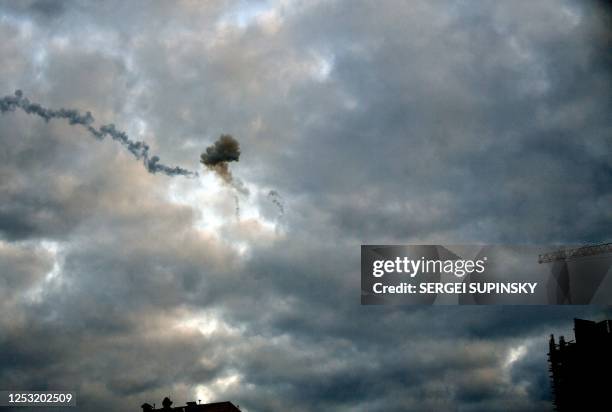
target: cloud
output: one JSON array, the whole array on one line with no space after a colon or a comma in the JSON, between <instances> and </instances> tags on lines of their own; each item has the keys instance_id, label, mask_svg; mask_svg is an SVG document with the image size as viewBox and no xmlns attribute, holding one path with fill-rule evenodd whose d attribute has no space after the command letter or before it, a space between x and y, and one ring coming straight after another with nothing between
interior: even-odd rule
<instances>
[{"instance_id":1,"label":"cloud","mask_svg":"<svg viewBox=\"0 0 612 412\"><path fill-rule=\"evenodd\" d=\"M537 2L463 4L454 2L391 2L384 8L365 2L262 3L242 16L224 2L143 5L139 3L67 5L44 16L29 7L0 4L1 56L0 83L7 92L21 86L37 101L90 110L101 123L123 125L104 130L130 147L128 136L141 136L172 164L190 164L194 153L228 129L240 137L240 144L214 144L204 158L212 165L237 160L242 150L249 160L232 163L232 172L257 193L241 209L241 222L231 219L233 204L219 201L225 192L207 173L200 176L210 194L196 203L183 200L202 188L200 180L155 177L110 140L92 143L66 122L42 122L20 111L0 117L0 280L3 316L0 322L0 379L9 388L76 388L81 409L128 411L170 395L177 405L204 395L206 401L231 400L248 411L419 411L457 408L472 411L534 411L549 406L545 347L549 333L570 334L572 317L603 318L610 310L585 307L363 307L359 305L359 244L373 242L595 242L609 240L610 167L609 66L603 54L609 26L589 3L547 1ZM291 205L279 232L267 207L283 209L271 199ZM508 354L521 346L525 352L509 365ZM87 126L86 113L64 112ZM258 15L275 16L274 29L262 19ZM271 186L283 196L265 196Z\"/></svg>"}]
</instances>

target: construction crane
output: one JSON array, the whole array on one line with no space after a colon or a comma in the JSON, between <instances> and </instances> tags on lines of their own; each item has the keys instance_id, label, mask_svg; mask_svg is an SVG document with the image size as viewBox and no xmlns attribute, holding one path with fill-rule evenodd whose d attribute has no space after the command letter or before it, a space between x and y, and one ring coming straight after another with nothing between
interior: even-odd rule
<instances>
[{"instance_id":1,"label":"construction crane","mask_svg":"<svg viewBox=\"0 0 612 412\"><path fill-rule=\"evenodd\" d=\"M612 243L604 243L604 244L585 246L569 249L562 249L555 251L538 255L538 263L548 263L582 257L598 255L608 253L612 253Z\"/></svg>"}]
</instances>

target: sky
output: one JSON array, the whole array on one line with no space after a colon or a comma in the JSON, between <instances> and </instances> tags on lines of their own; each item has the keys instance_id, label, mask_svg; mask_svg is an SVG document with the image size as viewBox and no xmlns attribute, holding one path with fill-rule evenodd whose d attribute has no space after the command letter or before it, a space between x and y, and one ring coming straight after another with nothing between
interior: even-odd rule
<instances>
[{"instance_id":1,"label":"sky","mask_svg":"<svg viewBox=\"0 0 612 412\"><path fill-rule=\"evenodd\" d=\"M19 110L0 115L0 389L76 390L78 410L128 412L170 396L178 406L187 401L231 401L246 412L290 411L545 411L551 409L546 354L549 334L572 336L573 317L599 320L612 316L611 310L599 307L446 306L360 306L360 244L547 244L611 242L612 219L611 17L607 1L507 1L415 0L409 1L313 0L144 2L140 1L0 1L0 97L19 89L31 100L51 108L72 108L93 113L97 126L113 123L135 140L146 141L165 164L200 171L197 178L149 173L142 163L111 139L95 140L82 128L56 118L48 122ZM199 164L200 154L222 134L231 134L240 142L241 158L230 165L239 190Z\"/></svg>"}]
</instances>

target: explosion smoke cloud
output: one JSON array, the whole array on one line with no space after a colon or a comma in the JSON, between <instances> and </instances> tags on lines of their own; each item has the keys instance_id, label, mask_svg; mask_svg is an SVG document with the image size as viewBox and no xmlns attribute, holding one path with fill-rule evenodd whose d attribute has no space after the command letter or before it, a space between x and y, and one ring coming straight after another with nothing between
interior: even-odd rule
<instances>
[{"instance_id":1,"label":"explosion smoke cloud","mask_svg":"<svg viewBox=\"0 0 612 412\"><path fill-rule=\"evenodd\" d=\"M201 154L201 163L209 169L217 174L223 181L234 189L237 193L234 194L236 220L240 220L240 202L238 194L248 195L249 191L244 185L242 181L234 178L229 168L229 162L235 161L239 161L240 155L240 144L234 137L228 134L223 134L212 145L206 148L205 152Z\"/></svg>"},{"instance_id":2,"label":"explosion smoke cloud","mask_svg":"<svg viewBox=\"0 0 612 412\"><path fill-rule=\"evenodd\" d=\"M240 179L234 178L229 168L229 162L235 161L239 161L240 155L240 144L234 137L228 134L222 134L214 144L206 148L205 152L201 154L201 163L214 172L227 184L241 194L248 195L249 191Z\"/></svg>"},{"instance_id":3,"label":"explosion smoke cloud","mask_svg":"<svg viewBox=\"0 0 612 412\"><path fill-rule=\"evenodd\" d=\"M198 173L177 166L173 167L162 164L158 156L149 154L150 148L148 144L142 141L132 141L126 133L116 129L114 124L103 125L96 129L92 124L95 120L89 111L82 115L78 110L62 108L56 110L47 108L37 103L30 102L29 99L25 98L21 90L16 90L13 96L6 96L0 99L0 113L13 112L18 108L22 109L25 113L36 115L42 118L47 122L52 119L66 119L70 125L80 125L86 128L89 133L94 137L100 140L107 136L118 142L129 150L137 159L142 160L145 166L150 173L162 173L171 177L177 176L196 177Z\"/></svg>"},{"instance_id":4,"label":"explosion smoke cloud","mask_svg":"<svg viewBox=\"0 0 612 412\"><path fill-rule=\"evenodd\" d=\"M222 134L214 144L206 148L205 152L201 154L201 163L221 177L226 183L233 185L233 177L229 169L228 163L234 161L239 161L240 153L240 146L238 141L233 136L226 134Z\"/></svg>"}]
</instances>

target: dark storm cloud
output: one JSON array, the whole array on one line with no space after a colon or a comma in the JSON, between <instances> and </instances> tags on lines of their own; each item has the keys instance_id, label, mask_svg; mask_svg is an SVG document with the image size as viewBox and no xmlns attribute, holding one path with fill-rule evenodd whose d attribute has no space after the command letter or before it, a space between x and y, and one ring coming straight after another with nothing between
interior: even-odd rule
<instances>
[{"instance_id":1,"label":"dark storm cloud","mask_svg":"<svg viewBox=\"0 0 612 412\"><path fill-rule=\"evenodd\" d=\"M19 2L1 1L0 5L20 14L26 16L34 16L43 19L54 19L60 17L68 8L76 6L72 0L25 0Z\"/></svg>"},{"instance_id":2,"label":"dark storm cloud","mask_svg":"<svg viewBox=\"0 0 612 412\"><path fill-rule=\"evenodd\" d=\"M396 25L392 36L383 18L368 22L366 31L350 30L358 15L344 15L334 8L317 23L331 31L334 22L344 22L358 43L374 42L377 47L338 51L330 83L355 100L356 109L343 110L331 108L301 128L308 136L292 158L296 175L310 177L293 182L313 191L312 206L320 204L343 233L352 233L356 240L470 238L485 241L511 241L518 238L541 242L548 239L568 240L574 237L604 241L609 235L601 224L610 214L594 212L596 204L603 204L611 197L600 181L610 187L609 161L601 156L612 148L605 134L610 89L600 87L610 77L606 66L599 64L601 38L589 32L602 28L597 17L580 20L581 11L573 2L551 9L546 2L530 11L551 18L548 24L529 24L522 13L529 8L523 1L514 12L501 4L482 9L463 7L452 8L452 18L433 6L422 6L417 13L382 10L384 16L405 21L405 28ZM324 146L329 155L312 167L313 158L305 155L313 145ZM303 105L314 105L321 90L300 90ZM419 28L430 33L411 42L411 32ZM431 17L433 23L426 30L421 14ZM573 26L563 25L565 19L572 20ZM382 64L372 71L372 61ZM469 27L462 25L468 21L476 22Z\"/></svg>"},{"instance_id":3,"label":"dark storm cloud","mask_svg":"<svg viewBox=\"0 0 612 412\"><path fill-rule=\"evenodd\" d=\"M94 137L98 139L102 139L106 136L110 136L113 140L117 141L129 150L137 159L142 160L145 166L150 173L162 173L169 176L186 176L190 177L197 176L197 172L193 172L177 166L171 167L163 164L159 162L160 158L158 156L149 154L150 148L148 144L142 141L137 141L131 140L125 132L116 129L114 124L101 125L98 129L91 125L95 120L89 111L82 115L78 110L61 108L57 110L46 108L37 103L30 102L29 99L25 98L21 90L17 90L13 96L6 96L0 99L0 113L14 112L16 108L20 108L27 113L36 115L42 118L47 122L52 119L67 119L70 125L82 125Z\"/></svg>"},{"instance_id":4,"label":"dark storm cloud","mask_svg":"<svg viewBox=\"0 0 612 412\"><path fill-rule=\"evenodd\" d=\"M228 4L167 3L80 3L77 16L64 7L61 26L37 24L39 11L1 4L0 30L8 41L0 44L2 87L21 85L62 106L90 108L100 119L143 119L160 137L156 143L174 162L191 161L195 149L208 144L201 137L232 129L252 161L231 164L250 185L276 188L293 207L282 233L268 240L250 220L222 222L220 230L209 229L206 212L167 200L168 183L151 177L134 162L126 162L102 142L96 152L63 122L35 123L20 114L0 117L0 195L0 228L6 241L1 268L4 283L20 291L3 305L0 323L0 380L12 388L77 388L81 409L129 411L171 395L177 404L194 399L196 384L214 391L215 400L229 399L251 411L425 411L429 410L536 411L549 407L545 347L549 333L571 335L572 317L601 318L612 314L601 309L580 307L404 307L359 307L359 243L376 242L562 241L591 242L609 239L610 167L610 71L602 54L609 31L602 16L589 3L546 1L537 2L411 2L409 7L400 2L325 2L291 6L251 18L250 12ZM207 161L238 158L237 145L225 156L213 146ZM57 253L35 245L43 239L57 243ZM508 365L509 353L524 346L525 353ZM238 254L233 241L249 246ZM46 276L56 266L59 276Z\"/></svg>"},{"instance_id":5,"label":"dark storm cloud","mask_svg":"<svg viewBox=\"0 0 612 412\"><path fill-rule=\"evenodd\" d=\"M0 278L0 308L9 307L18 297L40 282L43 277L52 270L53 262L49 252L42 248L38 248L30 246L17 246L6 243L0 241L0 272L2 275Z\"/></svg>"}]
</instances>

